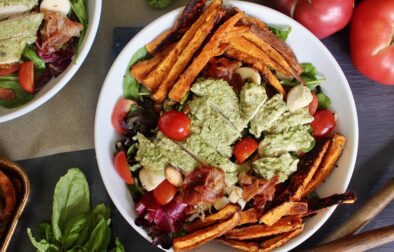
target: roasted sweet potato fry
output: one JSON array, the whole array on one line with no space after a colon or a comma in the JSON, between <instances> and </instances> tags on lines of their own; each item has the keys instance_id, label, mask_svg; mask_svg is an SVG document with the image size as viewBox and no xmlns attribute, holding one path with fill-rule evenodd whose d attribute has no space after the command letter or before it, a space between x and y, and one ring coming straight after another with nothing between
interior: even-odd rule
<instances>
[{"instance_id":1,"label":"roasted sweet potato fry","mask_svg":"<svg viewBox=\"0 0 394 252\"><path fill-rule=\"evenodd\" d=\"M0 212L0 221L4 221L8 219L12 214L15 208L16 202L16 196L14 187L12 182L8 177L6 174L1 171L0 172L0 185L2 193L2 195L4 198L4 205Z\"/></svg>"},{"instance_id":2,"label":"roasted sweet potato fry","mask_svg":"<svg viewBox=\"0 0 394 252\"><path fill-rule=\"evenodd\" d=\"M163 81L177 60L180 54L187 46L194 36L197 31L206 20L209 15L216 12L218 7L221 3L221 0L216 0L212 2L202 14L185 33L176 45L171 51L161 62L155 69L155 70L150 73L142 82L147 89L151 91L155 91Z\"/></svg>"},{"instance_id":3,"label":"roasted sweet potato fry","mask_svg":"<svg viewBox=\"0 0 394 252\"><path fill-rule=\"evenodd\" d=\"M240 228L233 229L227 232L224 236L228 239L243 240L249 240L264 237L266 237L287 232L297 229L301 228L303 224L302 219L298 216L287 216L277 221L274 225L270 226L263 224L258 224Z\"/></svg>"},{"instance_id":4,"label":"roasted sweet potato fry","mask_svg":"<svg viewBox=\"0 0 394 252\"><path fill-rule=\"evenodd\" d=\"M317 189L326 178L330 175L342 153L346 143L346 138L342 135L335 133L332 139L332 142L319 167L312 179L307 185L304 191L302 196L305 197L311 192Z\"/></svg>"},{"instance_id":5,"label":"roasted sweet potato fry","mask_svg":"<svg viewBox=\"0 0 394 252\"><path fill-rule=\"evenodd\" d=\"M241 251L251 252L255 252L259 251L259 247L257 242L241 241L237 240L233 240L222 238L218 238L217 241L232 247Z\"/></svg>"},{"instance_id":6,"label":"roasted sweet potato fry","mask_svg":"<svg viewBox=\"0 0 394 252\"><path fill-rule=\"evenodd\" d=\"M238 224L238 226L240 226L246 224L256 223L259 219L260 214L258 210L255 208L250 208L250 209L240 212L240 220Z\"/></svg>"},{"instance_id":7,"label":"roasted sweet potato fry","mask_svg":"<svg viewBox=\"0 0 394 252\"><path fill-rule=\"evenodd\" d=\"M148 52L151 54L155 53L157 49L158 49L160 45L164 44L163 42L167 40L172 33L172 31L173 30L169 29L167 30L161 34L156 38L155 39L145 46Z\"/></svg>"},{"instance_id":8,"label":"roasted sweet potato fry","mask_svg":"<svg viewBox=\"0 0 394 252\"><path fill-rule=\"evenodd\" d=\"M302 232L304 228L304 225L301 226L301 227L292 231L281 234L278 235L274 237L264 241L260 243L259 248L260 246L259 252L267 252L272 250L283 245L296 236Z\"/></svg>"},{"instance_id":9,"label":"roasted sweet potato fry","mask_svg":"<svg viewBox=\"0 0 394 252\"><path fill-rule=\"evenodd\" d=\"M178 77L184 70L196 52L202 45L205 40L218 23L223 18L225 14L225 10L221 8L218 8L217 11L211 12L204 23L199 27L194 36L187 46L182 52L176 62L167 75L156 92L151 98L157 102L161 102L165 99L167 95L169 90L171 89Z\"/></svg>"},{"instance_id":10,"label":"roasted sweet potato fry","mask_svg":"<svg viewBox=\"0 0 394 252\"><path fill-rule=\"evenodd\" d=\"M189 233L194 231L211 225L221 221L228 218L241 210L240 206L237 204L228 204L228 205L216 213L208 216L203 220L199 219L193 222L185 224L183 227Z\"/></svg>"},{"instance_id":11,"label":"roasted sweet potato fry","mask_svg":"<svg viewBox=\"0 0 394 252\"><path fill-rule=\"evenodd\" d=\"M353 204L356 200L356 195L352 192L345 192L347 193L340 194L336 194L323 198L319 198L307 200L306 201L308 205L308 211L307 215L310 215L315 213L320 210L339 204Z\"/></svg>"},{"instance_id":12,"label":"roasted sweet potato fry","mask_svg":"<svg viewBox=\"0 0 394 252\"><path fill-rule=\"evenodd\" d=\"M306 188L312 179L320 165L324 156L326 153L331 143L331 139L326 139L319 143L312 152L306 154L300 163L298 170L292 175L291 180L289 186L289 190L291 194L294 201L300 200L304 194Z\"/></svg>"},{"instance_id":13,"label":"roasted sweet potato fry","mask_svg":"<svg viewBox=\"0 0 394 252\"><path fill-rule=\"evenodd\" d=\"M244 18L240 20L240 22L241 24L249 26L254 25L265 31L269 32L270 30L269 28L264 22L257 18L252 16L245 16Z\"/></svg>"},{"instance_id":14,"label":"roasted sweet potato fry","mask_svg":"<svg viewBox=\"0 0 394 252\"><path fill-rule=\"evenodd\" d=\"M201 52L195 57L191 64L179 78L171 90L169 95L170 99L174 100L179 102L185 95L189 90L193 82L204 67L208 63L210 59L223 53L226 47L220 46L228 43L226 36L231 32L234 26L244 15L244 13L240 12L230 18L219 27L209 40L207 44L203 48Z\"/></svg>"},{"instance_id":15,"label":"roasted sweet potato fry","mask_svg":"<svg viewBox=\"0 0 394 252\"><path fill-rule=\"evenodd\" d=\"M286 202L274 208L263 214L261 218L259 219L260 223L263 223L269 226L273 225L283 217L285 216L298 215L303 215L307 213L308 211L308 204L307 204L303 202L293 202L289 201L291 202Z\"/></svg>"},{"instance_id":16,"label":"roasted sweet potato fry","mask_svg":"<svg viewBox=\"0 0 394 252\"><path fill-rule=\"evenodd\" d=\"M173 246L174 252L186 251L200 246L212 240L221 236L227 232L235 227L239 221L240 215L238 212L228 219L224 221L206 228L202 229L181 237L177 237L173 239Z\"/></svg>"}]
</instances>

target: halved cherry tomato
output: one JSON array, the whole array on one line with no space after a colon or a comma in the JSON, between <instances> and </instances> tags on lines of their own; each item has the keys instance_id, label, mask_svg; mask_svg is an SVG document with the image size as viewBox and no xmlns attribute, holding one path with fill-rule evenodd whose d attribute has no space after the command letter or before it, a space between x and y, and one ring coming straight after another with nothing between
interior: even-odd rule
<instances>
[{"instance_id":1,"label":"halved cherry tomato","mask_svg":"<svg viewBox=\"0 0 394 252\"><path fill-rule=\"evenodd\" d=\"M233 151L235 157L239 163L243 163L246 159L254 153L258 147L259 144L258 143L254 138L250 137L246 137L244 138L235 144Z\"/></svg>"},{"instance_id":2,"label":"halved cherry tomato","mask_svg":"<svg viewBox=\"0 0 394 252\"><path fill-rule=\"evenodd\" d=\"M313 98L310 104L309 105L309 112L312 116L313 115L316 113L318 106L318 99L316 94L312 92Z\"/></svg>"},{"instance_id":3,"label":"halved cherry tomato","mask_svg":"<svg viewBox=\"0 0 394 252\"><path fill-rule=\"evenodd\" d=\"M314 121L310 124L313 130L313 135L317 138L327 137L331 135L336 126L336 122L335 120L334 113L328 110L318 110L314 116Z\"/></svg>"},{"instance_id":4,"label":"halved cherry tomato","mask_svg":"<svg viewBox=\"0 0 394 252\"><path fill-rule=\"evenodd\" d=\"M14 73L15 72L19 69L19 64L1 64L0 67L0 76L3 76Z\"/></svg>"},{"instance_id":5,"label":"halved cherry tomato","mask_svg":"<svg viewBox=\"0 0 394 252\"><path fill-rule=\"evenodd\" d=\"M157 203L158 203L161 205L165 205L167 204L174 198L177 191L177 188L173 185L167 180L165 180L157 186L153 191L153 195Z\"/></svg>"},{"instance_id":6,"label":"halved cherry tomato","mask_svg":"<svg viewBox=\"0 0 394 252\"><path fill-rule=\"evenodd\" d=\"M117 171L120 176L127 184L132 185L134 184L134 180L128 166L127 157L125 152L124 151L120 151L115 155L114 162L115 167Z\"/></svg>"},{"instance_id":7,"label":"halved cherry tomato","mask_svg":"<svg viewBox=\"0 0 394 252\"><path fill-rule=\"evenodd\" d=\"M29 61L25 62L20 66L18 77L19 77L19 82L24 91L25 91L28 93L34 93L35 89L34 82L34 67L33 62Z\"/></svg>"},{"instance_id":8,"label":"halved cherry tomato","mask_svg":"<svg viewBox=\"0 0 394 252\"><path fill-rule=\"evenodd\" d=\"M180 141L185 140L190 134L190 129L191 121L188 116L181 112L177 111L170 111L163 113L159 119L158 124L159 129L163 132L163 134L173 140Z\"/></svg>"},{"instance_id":9,"label":"halved cherry tomato","mask_svg":"<svg viewBox=\"0 0 394 252\"><path fill-rule=\"evenodd\" d=\"M121 98L116 104L112 113L111 120L113 126L116 130L118 133L123 135L127 134L127 130L123 127L122 126L123 119L124 119L130 110L132 105L137 103L135 101L128 99Z\"/></svg>"}]
</instances>

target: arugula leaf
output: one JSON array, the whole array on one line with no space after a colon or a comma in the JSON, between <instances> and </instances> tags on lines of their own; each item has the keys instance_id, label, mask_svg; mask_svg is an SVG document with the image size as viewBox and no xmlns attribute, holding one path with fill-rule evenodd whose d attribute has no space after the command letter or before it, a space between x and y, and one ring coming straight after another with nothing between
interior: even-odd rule
<instances>
[{"instance_id":1,"label":"arugula leaf","mask_svg":"<svg viewBox=\"0 0 394 252\"><path fill-rule=\"evenodd\" d=\"M329 97L322 93L318 93L317 95L318 101L318 108L321 109L326 109L331 105L331 101Z\"/></svg>"},{"instance_id":2,"label":"arugula leaf","mask_svg":"<svg viewBox=\"0 0 394 252\"><path fill-rule=\"evenodd\" d=\"M71 0L71 7L73 12L74 12L77 17L79 21L83 26L83 29L78 40L78 43L77 43L75 52L76 54L74 58L75 60L77 57L77 55L82 44L84 40L88 26L88 16L86 8L86 5L84 0Z\"/></svg>"},{"instance_id":3,"label":"arugula leaf","mask_svg":"<svg viewBox=\"0 0 394 252\"><path fill-rule=\"evenodd\" d=\"M63 241L68 238L63 236L65 233L66 224L76 216L89 213L90 207L90 197L88 184L85 175L77 168L73 168L68 170L67 174L60 178L60 179L56 185L53 198L52 223L53 232L55 237L58 241Z\"/></svg>"},{"instance_id":4,"label":"arugula leaf","mask_svg":"<svg viewBox=\"0 0 394 252\"><path fill-rule=\"evenodd\" d=\"M116 245L113 249L112 248L110 252L125 252L125 251L123 244L120 242L119 238L116 238L115 245Z\"/></svg>"},{"instance_id":5,"label":"arugula leaf","mask_svg":"<svg viewBox=\"0 0 394 252\"><path fill-rule=\"evenodd\" d=\"M301 66L304 70L302 74L301 73L301 78L304 80L305 84L310 90L314 91L319 84L325 80L325 78L323 78L319 77L316 68L310 63L302 63ZM298 80L294 79L283 79L282 81L281 79L281 84L286 86L293 87L299 85L300 83Z\"/></svg>"},{"instance_id":6,"label":"arugula leaf","mask_svg":"<svg viewBox=\"0 0 394 252\"><path fill-rule=\"evenodd\" d=\"M139 98L140 86L140 85L136 79L131 75L130 68L135 64L138 62L147 58L150 56L146 48L144 47L136 51L132 57L127 67L127 69L124 78L123 84L124 96L125 98L137 100Z\"/></svg>"},{"instance_id":7,"label":"arugula leaf","mask_svg":"<svg viewBox=\"0 0 394 252\"><path fill-rule=\"evenodd\" d=\"M33 99L33 95L29 93L26 93L21 87L18 81L18 78L13 75L8 75L10 76L4 76L0 77L0 88L9 89L10 89L14 92L15 96L15 98L11 100L4 100L0 99L0 106L2 106L6 108L12 108L17 107L26 103Z\"/></svg>"},{"instance_id":8,"label":"arugula leaf","mask_svg":"<svg viewBox=\"0 0 394 252\"><path fill-rule=\"evenodd\" d=\"M167 7L171 4L173 0L148 0L148 4L153 8L155 8L162 9Z\"/></svg>"},{"instance_id":9,"label":"arugula leaf","mask_svg":"<svg viewBox=\"0 0 394 252\"><path fill-rule=\"evenodd\" d=\"M61 250L55 245L48 242L44 239L38 241L33 237L32 232L30 228L27 228L27 232L30 240L32 244L37 250L39 252L56 252Z\"/></svg>"},{"instance_id":10,"label":"arugula leaf","mask_svg":"<svg viewBox=\"0 0 394 252\"><path fill-rule=\"evenodd\" d=\"M292 28L290 26L286 27L279 27L269 26L269 28L275 35L275 36L284 41L286 41L289 35L292 30Z\"/></svg>"},{"instance_id":11,"label":"arugula leaf","mask_svg":"<svg viewBox=\"0 0 394 252\"><path fill-rule=\"evenodd\" d=\"M103 217L93 230L88 241L84 246L85 250L91 252L97 252L106 251L110 241L111 231L109 227L109 222L111 221L104 218Z\"/></svg>"},{"instance_id":12,"label":"arugula leaf","mask_svg":"<svg viewBox=\"0 0 394 252\"><path fill-rule=\"evenodd\" d=\"M36 49L34 45L27 45L24 50L22 54L22 57L29 60L33 62L34 66L39 70L44 70L46 67L45 61L41 58L38 55L35 49Z\"/></svg>"}]
</instances>

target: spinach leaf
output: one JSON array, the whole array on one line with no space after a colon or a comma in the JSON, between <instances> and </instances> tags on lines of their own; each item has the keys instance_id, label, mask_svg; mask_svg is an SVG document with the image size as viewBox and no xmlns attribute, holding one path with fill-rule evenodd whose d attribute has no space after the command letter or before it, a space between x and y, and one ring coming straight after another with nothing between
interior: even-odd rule
<instances>
[{"instance_id":1,"label":"spinach leaf","mask_svg":"<svg viewBox=\"0 0 394 252\"><path fill-rule=\"evenodd\" d=\"M43 222L38 225L38 236L39 240L41 240L43 239L52 244L58 245L58 243L55 238L53 233L51 224L48 222Z\"/></svg>"},{"instance_id":2,"label":"spinach leaf","mask_svg":"<svg viewBox=\"0 0 394 252\"><path fill-rule=\"evenodd\" d=\"M28 228L27 231L29 238L32 244L37 250L39 252L56 252L61 250L55 245L50 243L44 239L42 239L39 241L38 241L33 237L32 232L30 228Z\"/></svg>"},{"instance_id":3,"label":"spinach leaf","mask_svg":"<svg viewBox=\"0 0 394 252\"><path fill-rule=\"evenodd\" d=\"M326 109L331 105L331 101L329 97L322 93L318 93L317 95L318 101L318 108L321 109Z\"/></svg>"},{"instance_id":4,"label":"spinach leaf","mask_svg":"<svg viewBox=\"0 0 394 252\"><path fill-rule=\"evenodd\" d=\"M76 55L75 55L74 59L76 59L79 49L81 46L84 40L88 26L88 16L86 8L86 5L84 0L71 0L71 6L72 10L75 14L77 17L79 21L83 26L83 29L80 35L78 42L76 46L76 50L75 51Z\"/></svg>"},{"instance_id":5,"label":"spinach leaf","mask_svg":"<svg viewBox=\"0 0 394 252\"><path fill-rule=\"evenodd\" d=\"M269 26L269 29L280 39L284 41L286 41L289 35L292 30L292 28L290 26L286 27L279 27Z\"/></svg>"},{"instance_id":6,"label":"spinach leaf","mask_svg":"<svg viewBox=\"0 0 394 252\"><path fill-rule=\"evenodd\" d=\"M76 168L73 168L68 170L67 174L61 178L56 185L53 198L52 223L53 232L55 237L58 241L64 241L62 240L68 238L63 236L65 233L66 224L75 216L89 213L90 207L90 199L88 183L85 176L82 171Z\"/></svg>"},{"instance_id":7,"label":"spinach leaf","mask_svg":"<svg viewBox=\"0 0 394 252\"><path fill-rule=\"evenodd\" d=\"M84 246L85 250L91 252L97 252L106 251L110 241L111 231L109 227L109 224L110 220L106 220L105 218L102 218L93 230L88 241Z\"/></svg>"},{"instance_id":8,"label":"spinach leaf","mask_svg":"<svg viewBox=\"0 0 394 252\"><path fill-rule=\"evenodd\" d=\"M301 77L304 81L306 86L313 91L314 91L319 84L325 80L325 78L323 78L319 77L316 68L310 63L302 63L301 66L304 70L302 74L301 73ZM286 86L293 87L299 85L300 83L298 80L294 79L283 79L282 81L281 79L281 84Z\"/></svg>"},{"instance_id":9,"label":"spinach leaf","mask_svg":"<svg viewBox=\"0 0 394 252\"><path fill-rule=\"evenodd\" d=\"M155 8L162 9L167 7L171 4L173 0L148 0L148 4L153 8Z\"/></svg>"},{"instance_id":10,"label":"spinach leaf","mask_svg":"<svg viewBox=\"0 0 394 252\"><path fill-rule=\"evenodd\" d=\"M25 59L32 61L36 69L40 70L44 70L46 67L46 65L43 59L39 57L35 49L36 49L34 45L27 45L24 50L22 54L22 57Z\"/></svg>"},{"instance_id":11,"label":"spinach leaf","mask_svg":"<svg viewBox=\"0 0 394 252\"><path fill-rule=\"evenodd\" d=\"M74 244L78 239L81 232L86 225L87 223L88 218L86 214L81 214L73 216L67 223L66 223L64 231L62 243L64 248L69 248L73 246Z\"/></svg>"},{"instance_id":12,"label":"spinach leaf","mask_svg":"<svg viewBox=\"0 0 394 252\"><path fill-rule=\"evenodd\" d=\"M110 252L125 252L125 250L123 245L118 238L116 238L115 245L115 247L113 249L112 248Z\"/></svg>"},{"instance_id":13,"label":"spinach leaf","mask_svg":"<svg viewBox=\"0 0 394 252\"><path fill-rule=\"evenodd\" d=\"M138 62L147 58L150 56L146 48L144 47L136 51L132 57L127 67L127 69L124 78L123 84L124 96L125 98L137 100L139 97L140 88L140 84L138 82L131 74L130 70L131 66L132 66Z\"/></svg>"},{"instance_id":14,"label":"spinach leaf","mask_svg":"<svg viewBox=\"0 0 394 252\"><path fill-rule=\"evenodd\" d=\"M29 93L26 93L21 87L16 76L15 78L13 74L8 76L4 76L0 78L0 89L8 89L12 91L14 93L15 97L14 99L4 100L5 99L0 99L0 106L2 106L6 108L12 108L17 107L26 103L33 99L33 95Z\"/></svg>"}]
</instances>

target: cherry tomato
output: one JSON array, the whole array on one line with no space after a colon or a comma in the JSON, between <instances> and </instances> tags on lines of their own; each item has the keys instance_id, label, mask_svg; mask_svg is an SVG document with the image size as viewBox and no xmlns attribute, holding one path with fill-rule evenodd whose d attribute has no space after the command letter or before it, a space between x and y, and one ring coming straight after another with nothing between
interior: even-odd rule
<instances>
[{"instance_id":1,"label":"cherry tomato","mask_svg":"<svg viewBox=\"0 0 394 252\"><path fill-rule=\"evenodd\" d=\"M310 124L313 130L313 135L317 138L327 137L331 135L336 126L336 122L335 120L334 113L328 110L318 110L314 116L314 121Z\"/></svg>"},{"instance_id":2,"label":"cherry tomato","mask_svg":"<svg viewBox=\"0 0 394 252\"><path fill-rule=\"evenodd\" d=\"M316 94L312 92L313 98L310 104L309 105L309 111L311 115L314 115L316 113L318 106L318 99Z\"/></svg>"},{"instance_id":3,"label":"cherry tomato","mask_svg":"<svg viewBox=\"0 0 394 252\"><path fill-rule=\"evenodd\" d=\"M239 163L242 163L255 152L258 147L259 144L258 143L254 138L250 137L246 137L244 138L235 144L233 151L235 157Z\"/></svg>"},{"instance_id":4,"label":"cherry tomato","mask_svg":"<svg viewBox=\"0 0 394 252\"><path fill-rule=\"evenodd\" d=\"M177 111L170 111L163 113L159 119L158 124L159 129L163 132L163 134L173 140L180 141L185 140L190 134L190 129L191 121L188 116L181 112Z\"/></svg>"},{"instance_id":5,"label":"cherry tomato","mask_svg":"<svg viewBox=\"0 0 394 252\"><path fill-rule=\"evenodd\" d=\"M15 72L19 69L19 64L1 64L0 67L0 76L3 76L14 73Z\"/></svg>"},{"instance_id":6,"label":"cherry tomato","mask_svg":"<svg viewBox=\"0 0 394 252\"><path fill-rule=\"evenodd\" d=\"M177 188L173 185L167 180L165 180L157 186L153 191L153 195L157 203L158 203L161 205L165 205L167 204L174 198L177 191Z\"/></svg>"},{"instance_id":7,"label":"cherry tomato","mask_svg":"<svg viewBox=\"0 0 394 252\"><path fill-rule=\"evenodd\" d=\"M363 74L367 77L383 84L394 85L394 38L393 34L394 16L394 0L363 0L356 8L351 24L350 35L350 42L351 56L354 66Z\"/></svg>"},{"instance_id":8,"label":"cherry tomato","mask_svg":"<svg viewBox=\"0 0 394 252\"><path fill-rule=\"evenodd\" d=\"M121 98L116 104L112 113L111 120L113 126L119 134L125 135L128 131L123 127L122 126L123 120L129 112L132 105L136 104L136 102L132 100L128 99Z\"/></svg>"},{"instance_id":9,"label":"cherry tomato","mask_svg":"<svg viewBox=\"0 0 394 252\"><path fill-rule=\"evenodd\" d=\"M127 184L132 185L134 184L134 180L132 176L131 171L129 170L127 158L126 154L124 151L120 151L115 155L114 162L115 167L117 171L120 176Z\"/></svg>"},{"instance_id":10,"label":"cherry tomato","mask_svg":"<svg viewBox=\"0 0 394 252\"><path fill-rule=\"evenodd\" d=\"M24 91L28 93L34 93L35 89L34 82L34 67L33 62L29 61L22 63L22 65L20 67L18 75L19 81L20 84Z\"/></svg>"}]
</instances>

